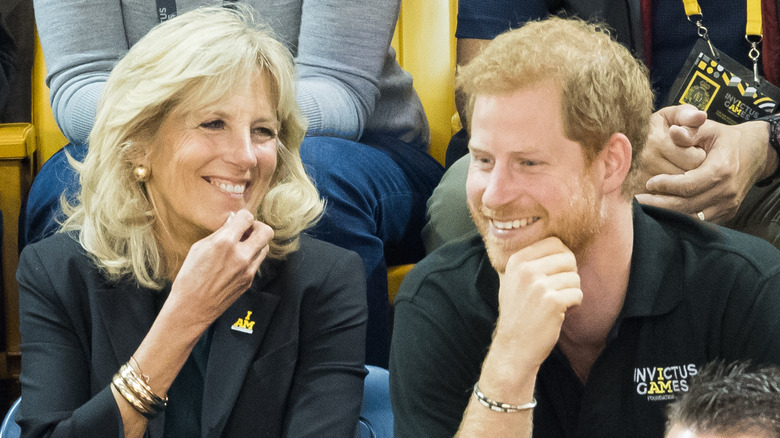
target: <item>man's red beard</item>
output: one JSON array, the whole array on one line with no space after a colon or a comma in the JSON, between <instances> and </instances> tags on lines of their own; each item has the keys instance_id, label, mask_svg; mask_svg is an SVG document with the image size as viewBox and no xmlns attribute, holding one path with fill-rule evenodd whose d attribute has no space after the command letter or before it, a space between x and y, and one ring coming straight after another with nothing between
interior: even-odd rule
<instances>
[{"instance_id":1,"label":"man's red beard","mask_svg":"<svg viewBox=\"0 0 780 438\"><path fill-rule=\"evenodd\" d=\"M491 210L481 206L478 210L469 201L469 209L473 219L485 243L488 255L494 268L500 273L504 273L509 256L523 248L547 237L556 236L576 255L581 254L589 245L606 221L603 200L596 192L596 188L588 172L569 187L572 194L569 199L569 208L552 218L547 211L540 206L529 210L531 213L517 211L510 206L497 210ZM520 218L538 215L540 224L546 227L540 236L527 240L517 239L513 241L497 239L490 234L490 218Z\"/></svg>"}]
</instances>

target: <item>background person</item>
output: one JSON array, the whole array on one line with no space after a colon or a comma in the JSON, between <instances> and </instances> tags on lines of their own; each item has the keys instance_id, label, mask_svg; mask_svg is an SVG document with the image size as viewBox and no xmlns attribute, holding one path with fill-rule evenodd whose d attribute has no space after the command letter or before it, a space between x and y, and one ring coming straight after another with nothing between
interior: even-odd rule
<instances>
[{"instance_id":1,"label":"background person","mask_svg":"<svg viewBox=\"0 0 780 438\"><path fill-rule=\"evenodd\" d=\"M119 61L106 82L84 163L75 163L82 184L77 202L66 209L67 217L61 232L25 248L19 264L22 402L17 419L25 436L141 437L223 436L227 437L264 436L351 436L356 432L362 397L366 310L364 278L358 255L301 234L321 215L322 204L297 155L305 127L295 100L294 71L290 52L252 19L249 9L216 7L190 11L153 29Z\"/></svg>"},{"instance_id":2,"label":"background person","mask_svg":"<svg viewBox=\"0 0 780 438\"><path fill-rule=\"evenodd\" d=\"M734 363L727 365L720 363L712 363L705 368L692 380L690 389L677 400L669 405L666 438L724 438L728 437L751 438L780 438L780 367L753 367L746 363Z\"/></svg>"}]
</instances>

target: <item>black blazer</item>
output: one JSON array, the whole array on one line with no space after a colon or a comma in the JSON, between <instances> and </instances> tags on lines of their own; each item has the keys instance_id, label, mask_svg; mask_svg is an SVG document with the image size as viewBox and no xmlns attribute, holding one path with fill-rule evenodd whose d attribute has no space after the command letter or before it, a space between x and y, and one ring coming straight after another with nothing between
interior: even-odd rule
<instances>
[{"instance_id":1,"label":"black blazer","mask_svg":"<svg viewBox=\"0 0 780 438\"><path fill-rule=\"evenodd\" d=\"M203 437L304 437L354 437L361 405L364 371L365 324L367 317L364 271L360 258L354 253L302 235L301 248L282 262L265 261L251 287L212 325L213 335L204 383L201 428ZM127 282L109 283L71 234L58 234L27 247L21 256L17 277L20 288L20 326L22 338L22 404L17 418L25 437L123 437L121 418L109 386L111 378L136 349L156 318L155 292ZM164 413L149 422L147 437L162 437L165 418ZM252 333L230 329L251 310Z\"/></svg>"}]
</instances>

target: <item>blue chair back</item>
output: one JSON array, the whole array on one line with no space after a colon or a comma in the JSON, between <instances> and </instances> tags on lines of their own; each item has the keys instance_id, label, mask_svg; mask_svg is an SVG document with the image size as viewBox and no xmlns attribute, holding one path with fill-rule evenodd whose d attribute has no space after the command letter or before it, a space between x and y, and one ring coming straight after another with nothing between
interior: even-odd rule
<instances>
[{"instance_id":1,"label":"blue chair back","mask_svg":"<svg viewBox=\"0 0 780 438\"><path fill-rule=\"evenodd\" d=\"M360 438L393 438L393 414L390 400L389 383L389 373L386 369L374 366L367 365L368 374L365 379L363 401L360 419Z\"/></svg>"},{"instance_id":2,"label":"blue chair back","mask_svg":"<svg viewBox=\"0 0 780 438\"><path fill-rule=\"evenodd\" d=\"M20 438L21 430L15 420L15 414L18 410L21 398L18 398L13 404L5 416L3 420L2 424L0 424L0 438Z\"/></svg>"}]
</instances>

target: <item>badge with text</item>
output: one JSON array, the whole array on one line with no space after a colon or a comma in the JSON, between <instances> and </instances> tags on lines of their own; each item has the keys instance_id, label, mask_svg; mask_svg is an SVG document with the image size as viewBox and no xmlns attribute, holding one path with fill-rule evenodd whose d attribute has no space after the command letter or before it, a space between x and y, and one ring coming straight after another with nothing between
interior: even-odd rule
<instances>
[{"instance_id":1,"label":"badge with text","mask_svg":"<svg viewBox=\"0 0 780 438\"><path fill-rule=\"evenodd\" d=\"M713 57L708 44L702 39L698 39L681 72L671 89L665 105L690 104L707 113L709 119L728 125L733 125L775 113L780 99L780 88L761 78L757 84L753 79L753 72L721 52L718 58Z\"/></svg>"},{"instance_id":2,"label":"badge with text","mask_svg":"<svg viewBox=\"0 0 780 438\"><path fill-rule=\"evenodd\" d=\"M231 329L237 331L249 334L252 334L255 321L251 321L251 316L253 312L251 311L247 311L246 315L243 319L239 317L235 323L231 327Z\"/></svg>"}]
</instances>

